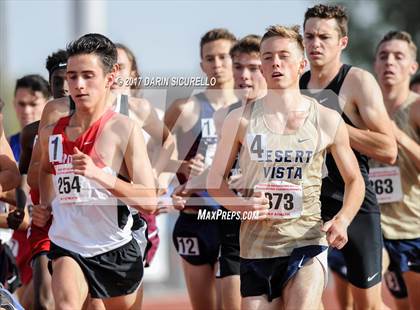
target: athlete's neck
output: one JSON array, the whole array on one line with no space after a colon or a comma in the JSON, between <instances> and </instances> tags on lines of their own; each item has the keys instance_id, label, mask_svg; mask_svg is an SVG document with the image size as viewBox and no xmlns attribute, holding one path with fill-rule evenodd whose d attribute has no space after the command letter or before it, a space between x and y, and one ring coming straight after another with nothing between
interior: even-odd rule
<instances>
[{"instance_id":1,"label":"athlete's neck","mask_svg":"<svg viewBox=\"0 0 420 310\"><path fill-rule=\"evenodd\" d=\"M112 105L112 101L113 97L110 93L106 93L108 94L96 104L91 107L86 107L78 106L75 112L70 120L70 124L75 127L81 127L82 131L86 130L95 122L101 117L102 117L106 110L108 110Z\"/></svg>"},{"instance_id":2,"label":"athlete's neck","mask_svg":"<svg viewBox=\"0 0 420 310\"><path fill-rule=\"evenodd\" d=\"M266 107L271 111L276 111L282 113L289 111L294 111L302 107L299 106L302 100L302 96L298 87L297 86L293 88L283 89L273 89L267 92L267 94L263 99L265 107Z\"/></svg>"},{"instance_id":3,"label":"athlete's neck","mask_svg":"<svg viewBox=\"0 0 420 310\"><path fill-rule=\"evenodd\" d=\"M233 85L233 81L221 84L217 84L212 87L210 86L206 89L205 94L212 106L217 110L220 108L230 105L238 100L234 92Z\"/></svg>"},{"instance_id":4,"label":"athlete's neck","mask_svg":"<svg viewBox=\"0 0 420 310\"><path fill-rule=\"evenodd\" d=\"M401 105L406 101L408 97L410 92L409 85L409 80L400 83L395 85L380 85L382 92L385 105L389 114L392 116Z\"/></svg>"},{"instance_id":5,"label":"athlete's neck","mask_svg":"<svg viewBox=\"0 0 420 310\"><path fill-rule=\"evenodd\" d=\"M342 65L341 61L338 59L337 61L333 61L322 66L311 65L310 71L311 73L311 77L307 87L314 89L325 89L338 73Z\"/></svg>"}]
</instances>

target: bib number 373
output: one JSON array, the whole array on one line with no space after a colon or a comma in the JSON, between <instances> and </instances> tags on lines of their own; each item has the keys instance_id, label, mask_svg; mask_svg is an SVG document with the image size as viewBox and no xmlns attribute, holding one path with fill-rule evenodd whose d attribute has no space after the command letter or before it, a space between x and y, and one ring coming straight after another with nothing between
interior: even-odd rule
<instances>
[{"instance_id":1,"label":"bib number 373","mask_svg":"<svg viewBox=\"0 0 420 310\"><path fill-rule=\"evenodd\" d=\"M262 192L269 201L269 212L268 214L269 218L278 219L286 219L297 218L301 216L302 212L302 197L303 195L302 186L282 181L272 181L270 182L257 184L254 189L254 192Z\"/></svg>"}]
</instances>

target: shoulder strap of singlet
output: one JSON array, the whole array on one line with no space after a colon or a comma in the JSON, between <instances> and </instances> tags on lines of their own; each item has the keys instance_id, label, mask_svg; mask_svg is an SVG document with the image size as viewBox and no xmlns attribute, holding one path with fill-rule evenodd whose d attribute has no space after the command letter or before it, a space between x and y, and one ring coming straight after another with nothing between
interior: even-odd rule
<instances>
[{"instance_id":1,"label":"shoulder strap of singlet","mask_svg":"<svg viewBox=\"0 0 420 310\"><path fill-rule=\"evenodd\" d=\"M229 113L235 109L240 108L242 105L242 101L240 100L228 106L228 113Z\"/></svg>"},{"instance_id":2,"label":"shoulder strap of singlet","mask_svg":"<svg viewBox=\"0 0 420 310\"><path fill-rule=\"evenodd\" d=\"M126 95L121 95L120 104L120 109L119 113L123 115L128 116L129 114L129 103L128 96Z\"/></svg>"},{"instance_id":3,"label":"shoulder strap of singlet","mask_svg":"<svg viewBox=\"0 0 420 310\"><path fill-rule=\"evenodd\" d=\"M308 70L302 75L299 81L300 90L301 89L306 89L309 87L307 87L310 80L311 75L310 70Z\"/></svg>"},{"instance_id":4,"label":"shoulder strap of singlet","mask_svg":"<svg viewBox=\"0 0 420 310\"><path fill-rule=\"evenodd\" d=\"M352 66L347 64L343 64L340 68L339 72L337 74L332 80L324 89L328 89L332 91L338 96L345 79ZM300 84L300 88L303 89L307 89L311 76L311 72L307 70L302 76L299 82ZM342 117L345 122L355 127L351 121L345 114L346 113L342 112Z\"/></svg>"},{"instance_id":5,"label":"shoulder strap of singlet","mask_svg":"<svg viewBox=\"0 0 420 310\"><path fill-rule=\"evenodd\" d=\"M337 74L325 89L329 89L333 91L338 95L340 91L342 85L346 76L350 70L352 66L347 64L343 64ZM310 71L306 71L301 77L299 83L301 89L307 89L311 77L311 73Z\"/></svg>"},{"instance_id":6,"label":"shoulder strap of singlet","mask_svg":"<svg viewBox=\"0 0 420 310\"><path fill-rule=\"evenodd\" d=\"M343 64L340 69L338 73L334 78L328 85L325 89L329 89L333 91L338 95L346 77L352 66L347 64Z\"/></svg>"},{"instance_id":7,"label":"shoulder strap of singlet","mask_svg":"<svg viewBox=\"0 0 420 310\"><path fill-rule=\"evenodd\" d=\"M204 92L202 92L196 95L196 97L200 104L200 118L206 118L213 114L214 113L214 109L212 105L210 103Z\"/></svg>"},{"instance_id":8,"label":"shoulder strap of singlet","mask_svg":"<svg viewBox=\"0 0 420 310\"><path fill-rule=\"evenodd\" d=\"M69 116L63 117L59 119L55 126L53 130L53 134L61 134L63 132L64 128L68 126L71 115L71 113Z\"/></svg>"},{"instance_id":9,"label":"shoulder strap of singlet","mask_svg":"<svg viewBox=\"0 0 420 310\"><path fill-rule=\"evenodd\" d=\"M352 66L347 64L343 64L340 69L338 73L335 77L326 88L331 90L338 95L339 95L342 86L346 77ZM347 116L343 110L342 115L342 117L344 121L354 127L356 127Z\"/></svg>"}]
</instances>

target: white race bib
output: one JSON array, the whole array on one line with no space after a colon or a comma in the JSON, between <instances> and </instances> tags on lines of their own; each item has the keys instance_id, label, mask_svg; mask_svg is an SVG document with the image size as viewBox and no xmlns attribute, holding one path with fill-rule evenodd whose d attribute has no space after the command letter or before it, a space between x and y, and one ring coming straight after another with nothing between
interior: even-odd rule
<instances>
[{"instance_id":1,"label":"white race bib","mask_svg":"<svg viewBox=\"0 0 420 310\"><path fill-rule=\"evenodd\" d=\"M206 149L205 158L204 162L206 167L209 167L212 163L216 150L217 144L215 143L211 144L208 144Z\"/></svg>"},{"instance_id":2,"label":"white race bib","mask_svg":"<svg viewBox=\"0 0 420 310\"><path fill-rule=\"evenodd\" d=\"M178 252L180 255L193 256L197 256L201 253L199 253L198 239L195 237L177 237L178 248Z\"/></svg>"},{"instance_id":3,"label":"white race bib","mask_svg":"<svg viewBox=\"0 0 420 310\"><path fill-rule=\"evenodd\" d=\"M73 170L73 166L70 162L70 164L63 164L55 165L56 174L54 176L54 183L57 195L60 203L65 204L81 203L90 201L91 197L91 183L83 176L79 175L75 175Z\"/></svg>"},{"instance_id":4,"label":"white race bib","mask_svg":"<svg viewBox=\"0 0 420 310\"><path fill-rule=\"evenodd\" d=\"M49 138L49 161L52 162L61 162L63 157L63 152L62 135L60 134L58 135L51 135Z\"/></svg>"},{"instance_id":5,"label":"white race bib","mask_svg":"<svg viewBox=\"0 0 420 310\"><path fill-rule=\"evenodd\" d=\"M300 217L302 213L303 199L303 191L302 186L287 182L283 181L269 181L271 182L257 184L254 188L254 192L263 192L266 198L268 198L270 207L269 209L268 216L269 218L278 219L289 219L296 218Z\"/></svg>"},{"instance_id":6,"label":"white race bib","mask_svg":"<svg viewBox=\"0 0 420 310\"><path fill-rule=\"evenodd\" d=\"M217 138L217 136L214 121L212 118L205 118L201 119L201 126L202 138Z\"/></svg>"},{"instance_id":7,"label":"white race bib","mask_svg":"<svg viewBox=\"0 0 420 310\"><path fill-rule=\"evenodd\" d=\"M379 203L385 203L398 202L402 200L403 196L402 191L400 171L399 167L395 166L389 167L371 168L369 175L370 182L374 189L377 198Z\"/></svg>"}]
</instances>

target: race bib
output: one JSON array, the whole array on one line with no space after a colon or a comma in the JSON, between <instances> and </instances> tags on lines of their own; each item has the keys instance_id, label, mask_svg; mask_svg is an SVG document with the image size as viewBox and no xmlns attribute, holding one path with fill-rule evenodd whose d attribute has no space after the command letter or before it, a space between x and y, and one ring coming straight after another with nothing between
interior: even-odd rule
<instances>
[{"instance_id":1,"label":"race bib","mask_svg":"<svg viewBox=\"0 0 420 310\"><path fill-rule=\"evenodd\" d=\"M287 182L283 181L272 181L270 182L257 184L254 188L254 192L260 192L264 193L265 197L269 199L269 210L268 217L275 219L288 219L297 218L301 216L302 212L303 191L302 186Z\"/></svg>"},{"instance_id":2,"label":"race bib","mask_svg":"<svg viewBox=\"0 0 420 310\"><path fill-rule=\"evenodd\" d=\"M181 255L193 256L197 256L201 253L199 253L198 239L195 237L177 237L178 249L178 253Z\"/></svg>"},{"instance_id":3,"label":"race bib","mask_svg":"<svg viewBox=\"0 0 420 310\"><path fill-rule=\"evenodd\" d=\"M50 162L61 162L63 157L63 151L62 136L61 134L59 135L51 135L49 138L49 158Z\"/></svg>"},{"instance_id":4,"label":"race bib","mask_svg":"<svg viewBox=\"0 0 420 310\"><path fill-rule=\"evenodd\" d=\"M379 203L389 203L402 201L403 195L402 191L400 171L399 167L394 166L390 167L371 168L369 175L370 182L376 194Z\"/></svg>"},{"instance_id":5,"label":"race bib","mask_svg":"<svg viewBox=\"0 0 420 310\"><path fill-rule=\"evenodd\" d=\"M56 173L54 177L54 183L57 195L61 204L70 204L88 202L90 199L91 193L91 189L90 182L83 176L74 174L72 163L66 164L55 165Z\"/></svg>"},{"instance_id":6,"label":"race bib","mask_svg":"<svg viewBox=\"0 0 420 310\"><path fill-rule=\"evenodd\" d=\"M202 138L217 138L217 136L214 121L212 118L205 118L201 119L201 126Z\"/></svg>"},{"instance_id":7,"label":"race bib","mask_svg":"<svg viewBox=\"0 0 420 310\"><path fill-rule=\"evenodd\" d=\"M208 144L206 148L205 158L204 162L206 167L210 166L212 163L216 150L217 144L215 143L211 144Z\"/></svg>"},{"instance_id":8,"label":"race bib","mask_svg":"<svg viewBox=\"0 0 420 310\"><path fill-rule=\"evenodd\" d=\"M0 213L8 213L9 211L8 205L5 203L1 201L0 202Z\"/></svg>"}]
</instances>

